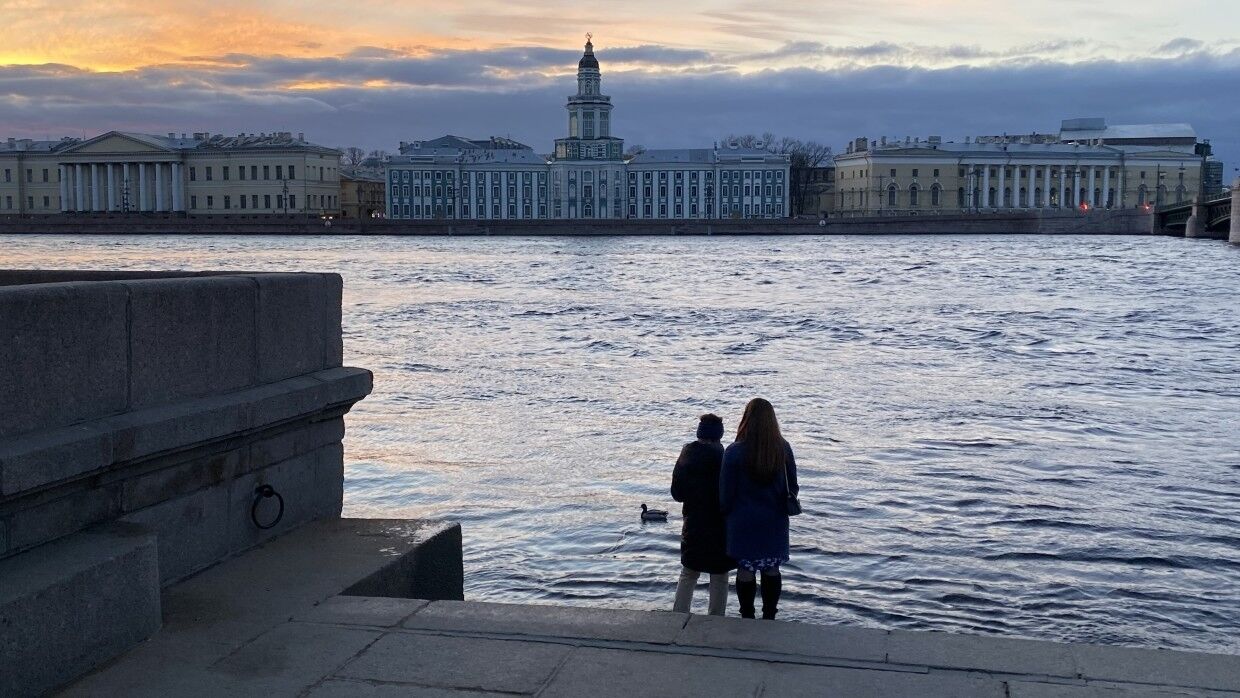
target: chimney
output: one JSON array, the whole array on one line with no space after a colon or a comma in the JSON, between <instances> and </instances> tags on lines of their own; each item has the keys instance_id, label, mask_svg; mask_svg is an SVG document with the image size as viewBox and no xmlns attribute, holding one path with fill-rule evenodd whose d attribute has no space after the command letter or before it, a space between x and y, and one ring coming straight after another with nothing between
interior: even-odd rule
<instances>
[{"instance_id":1,"label":"chimney","mask_svg":"<svg viewBox=\"0 0 1240 698\"><path fill-rule=\"evenodd\" d=\"M299 142L305 142L304 133L305 132L298 132L298 134L297 138Z\"/></svg>"},{"instance_id":2,"label":"chimney","mask_svg":"<svg viewBox=\"0 0 1240 698\"><path fill-rule=\"evenodd\" d=\"M177 135L173 132L168 132L166 136L170 139L175 139Z\"/></svg>"}]
</instances>

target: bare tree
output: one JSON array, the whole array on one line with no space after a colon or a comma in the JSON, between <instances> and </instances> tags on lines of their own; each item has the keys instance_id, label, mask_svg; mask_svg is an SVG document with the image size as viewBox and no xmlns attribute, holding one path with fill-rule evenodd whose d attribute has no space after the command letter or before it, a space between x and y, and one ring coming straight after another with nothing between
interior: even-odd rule
<instances>
[{"instance_id":1,"label":"bare tree","mask_svg":"<svg viewBox=\"0 0 1240 698\"><path fill-rule=\"evenodd\" d=\"M790 179L789 194L792 216L811 213L821 193L825 192L828 183L825 175L814 171L830 164L833 152L831 147L814 141L805 141L788 136L778 137L768 131L760 135L750 134L729 134L723 141L728 144L734 143L740 148L757 148L788 156L790 163Z\"/></svg>"},{"instance_id":2,"label":"bare tree","mask_svg":"<svg viewBox=\"0 0 1240 698\"><path fill-rule=\"evenodd\" d=\"M631 158L646 152L647 148L643 145L639 144L633 144L628 147L625 152L625 159Z\"/></svg>"},{"instance_id":3,"label":"bare tree","mask_svg":"<svg viewBox=\"0 0 1240 698\"><path fill-rule=\"evenodd\" d=\"M388 151L381 149L371 150L367 157L375 158L381 160L389 155Z\"/></svg>"},{"instance_id":4,"label":"bare tree","mask_svg":"<svg viewBox=\"0 0 1240 698\"><path fill-rule=\"evenodd\" d=\"M360 165L365 156L365 150L355 146L350 146L342 149L341 163L343 166L354 167Z\"/></svg>"}]
</instances>

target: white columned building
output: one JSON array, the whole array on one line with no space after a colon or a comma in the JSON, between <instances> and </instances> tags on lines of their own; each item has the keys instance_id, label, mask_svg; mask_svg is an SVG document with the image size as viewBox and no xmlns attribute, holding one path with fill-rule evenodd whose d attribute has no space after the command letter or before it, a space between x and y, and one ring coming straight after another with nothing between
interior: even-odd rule
<instances>
[{"instance_id":1,"label":"white columned building","mask_svg":"<svg viewBox=\"0 0 1240 698\"><path fill-rule=\"evenodd\" d=\"M567 136L556 139L552 154L538 154L530 147L502 137L474 140L451 136L400 144L400 154L385 159L387 211L389 218L412 219L462 218L467 219L703 219L729 217L760 218L787 217L790 207L790 158L761 149L725 144L703 149L647 150L636 155L624 153L624 141L614 134L611 97L601 92L601 70L589 35L578 64L576 93L567 99Z\"/></svg>"}]
</instances>

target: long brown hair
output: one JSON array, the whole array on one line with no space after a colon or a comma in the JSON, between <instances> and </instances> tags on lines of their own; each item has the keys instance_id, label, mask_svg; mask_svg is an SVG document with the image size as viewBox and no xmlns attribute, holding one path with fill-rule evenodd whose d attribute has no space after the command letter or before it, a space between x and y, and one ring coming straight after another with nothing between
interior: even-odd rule
<instances>
[{"instance_id":1,"label":"long brown hair","mask_svg":"<svg viewBox=\"0 0 1240 698\"><path fill-rule=\"evenodd\" d=\"M746 468L750 477L755 481L762 484L770 483L783 468L785 463L785 445L773 407L770 402L762 398L754 398L747 404L737 430L736 442L745 442Z\"/></svg>"}]
</instances>

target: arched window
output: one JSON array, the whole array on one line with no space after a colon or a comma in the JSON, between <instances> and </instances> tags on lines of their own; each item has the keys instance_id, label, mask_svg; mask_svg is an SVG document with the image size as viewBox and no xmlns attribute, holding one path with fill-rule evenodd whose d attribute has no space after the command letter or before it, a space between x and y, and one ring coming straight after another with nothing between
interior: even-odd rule
<instances>
[{"instance_id":1,"label":"arched window","mask_svg":"<svg viewBox=\"0 0 1240 698\"><path fill-rule=\"evenodd\" d=\"M894 208L897 204L897 188L894 183L888 186L888 196L887 205Z\"/></svg>"},{"instance_id":2,"label":"arched window","mask_svg":"<svg viewBox=\"0 0 1240 698\"><path fill-rule=\"evenodd\" d=\"M909 188L909 206L910 208L919 206L919 200L918 196L919 192L917 185L911 185Z\"/></svg>"},{"instance_id":3,"label":"arched window","mask_svg":"<svg viewBox=\"0 0 1240 698\"><path fill-rule=\"evenodd\" d=\"M1181 203L1185 200L1186 192L1186 188L1182 185L1176 187L1176 203Z\"/></svg>"},{"instance_id":4,"label":"arched window","mask_svg":"<svg viewBox=\"0 0 1240 698\"><path fill-rule=\"evenodd\" d=\"M1148 192L1145 184L1141 184L1138 189L1138 195L1137 199L1139 204L1144 204L1148 203Z\"/></svg>"},{"instance_id":5,"label":"arched window","mask_svg":"<svg viewBox=\"0 0 1240 698\"><path fill-rule=\"evenodd\" d=\"M1105 207L1109 209L1115 206L1116 199L1115 194L1115 189L1109 189L1106 194Z\"/></svg>"},{"instance_id":6,"label":"arched window","mask_svg":"<svg viewBox=\"0 0 1240 698\"><path fill-rule=\"evenodd\" d=\"M941 187L937 183L931 186L931 205L935 207L941 206Z\"/></svg>"},{"instance_id":7,"label":"arched window","mask_svg":"<svg viewBox=\"0 0 1240 698\"><path fill-rule=\"evenodd\" d=\"M1155 205L1160 205L1164 204L1168 201L1167 196L1167 191L1166 186L1161 184L1157 186L1156 195Z\"/></svg>"},{"instance_id":8,"label":"arched window","mask_svg":"<svg viewBox=\"0 0 1240 698\"><path fill-rule=\"evenodd\" d=\"M957 205L959 209L964 209L966 205L965 200L965 189L961 186L958 190L958 200Z\"/></svg>"},{"instance_id":9,"label":"arched window","mask_svg":"<svg viewBox=\"0 0 1240 698\"><path fill-rule=\"evenodd\" d=\"M989 208L995 206L996 198L996 189L992 187L988 189L986 200L985 207Z\"/></svg>"},{"instance_id":10,"label":"arched window","mask_svg":"<svg viewBox=\"0 0 1240 698\"><path fill-rule=\"evenodd\" d=\"M1026 187L1021 187L1018 192L1018 205L1021 207L1027 207L1028 205L1027 193L1028 191Z\"/></svg>"},{"instance_id":11,"label":"arched window","mask_svg":"<svg viewBox=\"0 0 1240 698\"><path fill-rule=\"evenodd\" d=\"M1002 205L1005 209L1011 207L1012 203L1012 190L1006 186L1003 190L1003 201Z\"/></svg>"},{"instance_id":12,"label":"arched window","mask_svg":"<svg viewBox=\"0 0 1240 698\"><path fill-rule=\"evenodd\" d=\"M1034 207L1040 207L1043 205L1043 201L1042 197L1043 193L1041 188L1037 187L1034 191Z\"/></svg>"}]
</instances>

